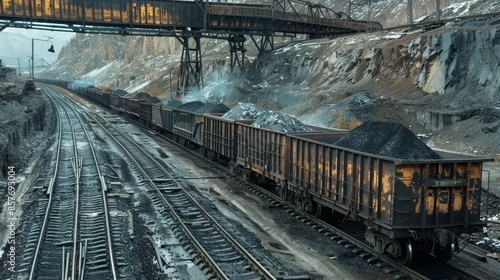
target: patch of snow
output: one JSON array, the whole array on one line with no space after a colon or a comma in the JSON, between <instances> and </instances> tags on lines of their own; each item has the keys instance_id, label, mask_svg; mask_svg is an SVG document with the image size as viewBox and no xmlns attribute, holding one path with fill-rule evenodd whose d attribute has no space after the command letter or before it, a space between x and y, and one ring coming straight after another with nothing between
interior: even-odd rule
<instances>
[{"instance_id":1,"label":"patch of snow","mask_svg":"<svg viewBox=\"0 0 500 280\"><path fill-rule=\"evenodd\" d=\"M396 32L391 32L389 33L382 38L385 39L398 39L404 36L406 36L406 33Z\"/></svg>"},{"instance_id":2,"label":"patch of snow","mask_svg":"<svg viewBox=\"0 0 500 280\"><path fill-rule=\"evenodd\" d=\"M86 78L94 78L100 74L108 70L113 64L111 62L103 67L98 69L96 69L90 72L85 75Z\"/></svg>"},{"instance_id":3,"label":"patch of snow","mask_svg":"<svg viewBox=\"0 0 500 280\"><path fill-rule=\"evenodd\" d=\"M138 91L151 83L151 81L149 80L146 81L140 84L136 85L132 85L124 89L125 91L133 93Z\"/></svg>"}]
</instances>

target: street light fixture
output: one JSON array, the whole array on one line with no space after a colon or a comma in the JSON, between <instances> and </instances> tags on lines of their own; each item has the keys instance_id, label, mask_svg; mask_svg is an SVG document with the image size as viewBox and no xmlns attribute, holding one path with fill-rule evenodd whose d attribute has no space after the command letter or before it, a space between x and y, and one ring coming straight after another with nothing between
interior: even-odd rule
<instances>
[{"instance_id":1,"label":"street light fixture","mask_svg":"<svg viewBox=\"0 0 500 280\"><path fill-rule=\"evenodd\" d=\"M31 65L32 70L31 72L32 74L31 78L34 79L35 77L34 67L35 63L34 56L34 43L35 39L37 41L53 42L50 40L51 39L55 39L52 37L46 36L44 36L50 39L48 39L40 39L32 38L32 48ZM51 45L51 46L48 50L48 52L54 53L55 51L52 43Z\"/></svg>"}]
</instances>

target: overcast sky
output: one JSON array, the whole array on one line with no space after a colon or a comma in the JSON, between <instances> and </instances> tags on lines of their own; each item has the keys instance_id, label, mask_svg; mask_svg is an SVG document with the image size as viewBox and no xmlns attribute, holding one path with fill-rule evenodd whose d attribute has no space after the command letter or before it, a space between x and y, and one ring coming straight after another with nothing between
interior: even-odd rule
<instances>
[{"instance_id":1,"label":"overcast sky","mask_svg":"<svg viewBox=\"0 0 500 280\"><path fill-rule=\"evenodd\" d=\"M52 42L47 42L35 40L34 49L35 61L39 61L40 57L49 63L53 63L57 58L61 48L67 44L76 34L71 32L51 31L37 30L33 29L11 28L7 28L0 33L0 59L7 65L18 65L18 60L21 65L28 63L32 53L32 39L50 40ZM51 53L47 51L52 43L54 47L55 53Z\"/></svg>"}]
</instances>

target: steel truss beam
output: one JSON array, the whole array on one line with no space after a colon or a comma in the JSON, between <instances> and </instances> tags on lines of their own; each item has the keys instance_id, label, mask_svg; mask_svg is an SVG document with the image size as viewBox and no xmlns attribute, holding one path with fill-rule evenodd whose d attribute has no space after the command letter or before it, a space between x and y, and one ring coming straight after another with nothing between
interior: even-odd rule
<instances>
[{"instance_id":1,"label":"steel truss beam","mask_svg":"<svg viewBox=\"0 0 500 280\"><path fill-rule=\"evenodd\" d=\"M258 40L254 38L256 37L252 35L251 38L259 52L260 53L267 50L274 50L274 36L270 35L260 36L261 38L260 42L256 41Z\"/></svg>"},{"instance_id":2,"label":"steel truss beam","mask_svg":"<svg viewBox=\"0 0 500 280\"><path fill-rule=\"evenodd\" d=\"M309 2L301 0L273 0L271 6L272 4L272 9L276 12L293 13L297 17L302 20L302 16L312 17L326 19L351 19L350 16L342 12L335 11L323 5Z\"/></svg>"}]
</instances>

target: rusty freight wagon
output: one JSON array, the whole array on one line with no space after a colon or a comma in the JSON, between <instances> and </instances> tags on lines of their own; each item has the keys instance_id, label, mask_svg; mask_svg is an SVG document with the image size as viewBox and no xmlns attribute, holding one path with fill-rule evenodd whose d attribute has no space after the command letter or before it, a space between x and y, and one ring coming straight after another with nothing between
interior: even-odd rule
<instances>
[{"instance_id":1,"label":"rusty freight wagon","mask_svg":"<svg viewBox=\"0 0 500 280\"><path fill-rule=\"evenodd\" d=\"M143 103L147 100L141 99L135 99L131 98L127 100L127 106L128 112L132 118L137 120L137 119L140 115L140 103Z\"/></svg>"},{"instance_id":2,"label":"rusty freight wagon","mask_svg":"<svg viewBox=\"0 0 500 280\"><path fill-rule=\"evenodd\" d=\"M231 162L233 165L230 167L234 167L236 162L237 148L237 131L238 123L250 124L255 120L235 120L221 117L224 113L214 113L210 114L203 114L203 147L206 155L212 158Z\"/></svg>"},{"instance_id":3,"label":"rusty freight wagon","mask_svg":"<svg viewBox=\"0 0 500 280\"><path fill-rule=\"evenodd\" d=\"M153 125L155 130L156 130L159 132L161 132L163 128L163 123L162 108L162 104L160 103L156 104L152 104L151 109L152 110L151 117L151 122Z\"/></svg>"},{"instance_id":4,"label":"rusty freight wagon","mask_svg":"<svg viewBox=\"0 0 500 280\"><path fill-rule=\"evenodd\" d=\"M110 108L114 110L120 110L120 95L114 94L110 94Z\"/></svg>"},{"instance_id":5,"label":"rusty freight wagon","mask_svg":"<svg viewBox=\"0 0 500 280\"><path fill-rule=\"evenodd\" d=\"M128 110L128 102L130 98L131 97L125 96L119 96L119 108L118 106L119 111L123 112L127 112Z\"/></svg>"},{"instance_id":6,"label":"rusty freight wagon","mask_svg":"<svg viewBox=\"0 0 500 280\"><path fill-rule=\"evenodd\" d=\"M286 180L286 176L288 164L288 137L286 133L252 126L250 124L238 123L237 130L237 164L244 168L243 173L244 177L249 179L257 174L281 184Z\"/></svg>"},{"instance_id":7,"label":"rusty freight wagon","mask_svg":"<svg viewBox=\"0 0 500 280\"><path fill-rule=\"evenodd\" d=\"M139 105L139 118L142 124L148 126L151 124L152 120L152 104L147 102L140 102Z\"/></svg>"},{"instance_id":8,"label":"rusty freight wagon","mask_svg":"<svg viewBox=\"0 0 500 280\"><path fill-rule=\"evenodd\" d=\"M202 139L202 116L201 114L190 111L174 108L172 109L173 119L173 134L179 136L186 140L185 144L193 143L201 146L203 142Z\"/></svg>"},{"instance_id":9,"label":"rusty freight wagon","mask_svg":"<svg viewBox=\"0 0 500 280\"><path fill-rule=\"evenodd\" d=\"M317 214L323 206L343 214L355 221L360 221L366 225L366 237L368 242L379 251L391 254L399 261L406 264L411 262L413 253L419 251L432 252L439 259L446 261L451 258L458 247L457 235L481 231L484 224L480 219L480 199L483 162L494 160L489 158L481 158L468 155L438 152L440 159L399 159L354 150L332 144L343 136L334 132L330 135L324 134L297 134L289 136L289 153L281 156L288 159L287 186L281 190L302 201L305 208Z\"/></svg>"}]
</instances>

